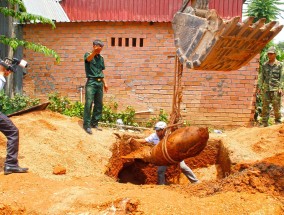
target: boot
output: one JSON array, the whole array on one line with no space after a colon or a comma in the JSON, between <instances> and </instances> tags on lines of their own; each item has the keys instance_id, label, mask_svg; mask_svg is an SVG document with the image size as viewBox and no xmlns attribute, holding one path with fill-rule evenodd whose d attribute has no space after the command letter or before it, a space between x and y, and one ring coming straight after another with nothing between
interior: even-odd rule
<instances>
[{"instance_id":1,"label":"boot","mask_svg":"<svg viewBox=\"0 0 284 215\"><path fill-rule=\"evenodd\" d=\"M259 126L262 127L268 127L268 123L266 122L261 122L263 123Z\"/></svg>"}]
</instances>

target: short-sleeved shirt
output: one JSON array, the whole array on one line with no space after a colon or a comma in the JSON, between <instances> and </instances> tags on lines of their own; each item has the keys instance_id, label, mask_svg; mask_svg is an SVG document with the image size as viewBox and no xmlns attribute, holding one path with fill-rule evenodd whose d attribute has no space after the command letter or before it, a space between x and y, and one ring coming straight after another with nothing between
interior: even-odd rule
<instances>
[{"instance_id":1,"label":"short-sleeved shirt","mask_svg":"<svg viewBox=\"0 0 284 215\"><path fill-rule=\"evenodd\" d=\"M146 138L144 139L149 143L154 143L152 144L157 145L160 141L160 140L157 134L155 133L152 134Z\"/></svg>"},{"instance_id":2,"label":"short-sleeved shirt","mask_svg":"<svg viewBox=\"0 0 284 215\"><path fill-rule=\"evenodd\" d=\"M1 91L4 87L6 80L3 75L0 75L0 89Z\"/></svg>"},{"instance_id":3,"label":"short-sleeved shirt","mask_svg":"<svg viewBox=\"0 0 284 215\"><path fill-rule=\"evenodd\" d=\"M104 78L104 75L103 70L105 70L104 58L99 54L94 57L90 62L87 61L87 57L92 53L88 52L84 54L85 68L86 77L89 78Z\"/></svg>"},{"instance_id":4,"label":"short-sleeved shirt","mask_svg":"<svg viewBox=\"0 0 284 215\"><path fill-rule=\"evenodd\" d=\"M260 74L259 87L265 91L277 91L280 89L284 90L284 80L283 67L282 63L276 60L273 65L270 65L268 61L262 66L262 73Z\"/></svg>"}]
</instances>

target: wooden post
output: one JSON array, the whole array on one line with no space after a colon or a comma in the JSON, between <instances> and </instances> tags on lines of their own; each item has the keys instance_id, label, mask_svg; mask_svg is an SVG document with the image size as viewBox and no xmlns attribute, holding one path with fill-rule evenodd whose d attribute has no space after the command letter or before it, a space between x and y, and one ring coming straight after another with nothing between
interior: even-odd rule
<instances>
[{"instance_id":1,"label":"wooden post","mask_svg":"<svg viewBox=\"0 0 284 215\"><path fill-rule=\"evenodd\" d=\"M5 90L6 93L11 99L14 95L14 75L12 72L6 79ZM15 30L14 21L15 21L14 17L9 16L8 19L8 34L10 38L15 38ZM8 46L8 58L12 59L14 54L14 49L13 51L12 47ZM14 10L17 8L14 6L10 3L8 3L8 8L12 10Z\"/></svg>"}]
</instances>

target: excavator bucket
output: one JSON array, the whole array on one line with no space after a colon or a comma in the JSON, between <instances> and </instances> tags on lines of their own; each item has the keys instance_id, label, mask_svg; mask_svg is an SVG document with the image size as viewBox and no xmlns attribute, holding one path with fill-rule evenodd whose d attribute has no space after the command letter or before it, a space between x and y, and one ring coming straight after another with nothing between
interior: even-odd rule
<instances>
[{"instance_id":1,"label":"excavator bucket","mask_svg":"<svg viewBox=\"0 0 284 215\"><path fill-rule=\"evenodd\" d=\"M240 17L235 17L229 20L224 20L220 18L215 10L199 10L188 7L184 11L180 11L175 14L172 22L174 33L175 45L177 49L176 53L181 63L185 63L188 68L198 70L221 71L227 71L236 70L247 64L250 60L260 53L265 46L270 41L282 30L283 26L274 21L265 24L265 19L262 19L255 23L253 23L254 17L250 17L242 23L240 21Z\"/></svg>"}]
</instances>

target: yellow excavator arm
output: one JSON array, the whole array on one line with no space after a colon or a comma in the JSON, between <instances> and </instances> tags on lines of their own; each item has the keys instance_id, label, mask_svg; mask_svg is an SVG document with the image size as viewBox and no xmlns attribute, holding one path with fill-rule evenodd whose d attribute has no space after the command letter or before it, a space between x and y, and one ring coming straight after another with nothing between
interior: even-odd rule
<instances>
[{"instance_id":1,"label":"yellow excavator arm","mask_svg":"<svg viewBox=\"0 0 284 215\"><path fill-rule=\"evenodd\" d=\"M282 30L283 25L280 25L275 21L265 24L265 19L261 19L257 22L253 23L254 17L250 17L242 23L240 21L240 17L234 17L229 20L223 20L214 9L208 9L209 0L191 0L191 6L187 6L190 0L184 0L181 8L174 16L172 23L174 33L175 45L177 49L176 52L180 62L185 64L187 68L198 70L225 71L237 70L246 64L259 53L266 45L270 41Z\"/></svg>"}]
</instances>

